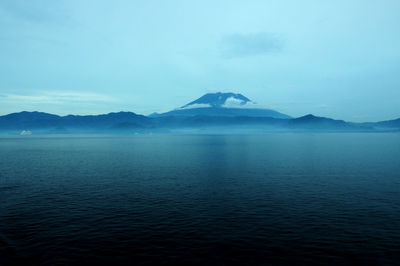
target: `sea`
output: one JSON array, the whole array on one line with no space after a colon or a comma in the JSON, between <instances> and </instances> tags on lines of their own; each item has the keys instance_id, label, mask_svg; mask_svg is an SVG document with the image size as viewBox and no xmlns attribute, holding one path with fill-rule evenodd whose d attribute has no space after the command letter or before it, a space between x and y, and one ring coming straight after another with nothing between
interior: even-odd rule
<instances>
[{"instance_id":1,"label":"sea","mask_svg":"<svg viewBox=\"0 0 400 266\"><path fill-rule=\"evenodd\" d=\"M0 136L0 265L91 265L95 264L122 265L385 265L400 265L400 133L267 133L254 135L178 135L147 134L129 135L52 135Z\"/></svg>"}]
</instances>

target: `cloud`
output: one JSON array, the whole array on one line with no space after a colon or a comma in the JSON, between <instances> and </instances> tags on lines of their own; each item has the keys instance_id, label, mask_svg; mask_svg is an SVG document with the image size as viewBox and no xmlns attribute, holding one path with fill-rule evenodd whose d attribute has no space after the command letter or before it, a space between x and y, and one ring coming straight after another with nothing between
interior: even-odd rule
<instances>
[{"instance_id":1,"label":"cloud","mask_svg":"<svg viewBox=\"0 0 400 266\"><path fill-rule=\"evenodd\" d=\"M237 99L233 97L228 97L225 102L222 106L222 107L229 108L259 108L262 106L259 106L253 102L252 101L246 102L242 101L244 100Z\"/></svg>"},{"instance_id":2,"label":"cloud","mask_svg":"<svg viewBox=\"0 0 400 266\"><path fill-rule=\"evenodd\" d=\"M22 103L27 102L31 104L51 104L60 105L68 103L81 103L116 102L116 99L107 95L91 93L83 92L42 92L35 94L31 95L11 94L6 94L0 95L0 102L7 103Z\"/></svg>"},{"instance_id":3,"label":"cloud","mask_svg":"<svg viewBox=\"0 0 400 266\"><path fill-rule=\"evenodd\" d=\"M230 97L226 99L224 104L223 107L238 107L247 103L243 101L243 100L235 98L236 97Z\"/></svg>"},{"instance_id":4,"label":"cloud","mask_svg":"<svg viewBox=\"0 0 400 266\"><path fill-rule=\"evenodd\" d=\"M224 36L221 40L219 46L222 57L226 58L230 58L251 56L265 54L276 53L281 51L283 47L283 41L274 34L265 32L258 32L260 33L242 34L232 34Z\"/></svg>"}]
</instances>

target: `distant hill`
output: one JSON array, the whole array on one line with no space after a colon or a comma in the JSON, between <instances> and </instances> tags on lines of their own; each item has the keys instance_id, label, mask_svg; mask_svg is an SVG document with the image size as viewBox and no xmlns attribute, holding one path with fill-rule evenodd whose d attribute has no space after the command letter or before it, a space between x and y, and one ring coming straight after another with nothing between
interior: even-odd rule
<instances>
[{"instance_id":1,"label":"distant hill","mask_svg":"<svg viewBox=\"0 0 400 266\"><path fill-rule=\"evenodd\" d=\"M174 116L148 117L129 112L109 113L110 114L80 116L76 115L60 116L45 113L35 112L23 112L19 113L15 113L4 116L0 116L0 131L12 131L16 133L26 130L30 130L36 133L60 133L89 132L94 133L124 131L144 131L149 132L170 129L191 128L195 129L208 127L229 129L230 127L276 129L289 131L296 130L342 130L354 130L358 131L373 130L371 126L345 122L345 121L309 115L293 119L285 119L269 117L227 116L209 116L205 115L183 116Z\"/></svg>"},{"instance_id":2,"label":"distant hill","mask_svg":"<svg viewBox=\"0 0 400 266\"><path fill-rule=\"evenodd\" d=\"M0 129L22 129L20 130L31 128L29 129L38 128L44 128L58 126L60 123L61 116L40 112L30 112L24 111L22 112L9 114L4 116L0 116Z\"/></svg>"},{"instance_id":3,"label":"distant hill","mask_svg":"<svg viewBox=\"0 0 400 266\"><path fill-rule=\"evenodd\" d=\"M151 119L145 116L136 114L131 112L122 112L97 115L84 115L86 116L76 115L61 116L40 112L25 112L15 113L3 116L0 116L0 130L16 130L37 129L57 131L64 131L67 129L87 129L95 130L93 129L111 130L120 126L124 128L128 123L130 129L134 125L137 127L142 127L148 125ZM125 124L125 126L121 126L121 125Z\"/></svg>"},{"instance_id":4,"label":"distant hill","mask_svg":"<svg viewBox=\"0 0 400 266\"><path fill-rule=\"evenodd\" d=\"M289 121L288 125L293 128L314 129L345 129L358 128L357 125L352 124L346 122L342 120L336 120L328 118L322 117L318 117L311 114L302 117L296 118Z\"/></svg>"},{"instance_id":5,"label":"distant hill","mask_svg":"<svg viewBox=\"0 0 400 266\"><path fill-rule=\"evenodd\" d=\"M379 122L376 122L362 123L363 125L370 126L378 128L396 128L400 129L400 117L399 119L383 121Z\"/></svg>"},{"instance_id":6,"label":"distant hill","mask_svg":"<svg viewBox=\"0 0 400 266\"><path fill-rule=\"evenodd\" d=\"M185 129L191 129L195 130L208 128L218 132L227 132L231 129L238 128L243 131L252 129L263 130L298 131L400 131L400 119L370 123L355 123L315 116L311 114L294 119L289 116L270 109L259 108L249 99L241 94L229 93L209 93L177 109L161 114L154 114L150 116L145 116L130 112L122 112L94 115L73 115L61 116L40 112L21 112L0 116L0 132L8 132L12 134L27 132L35 134L40 133L46 133L50 134L61 133L73 133L138 132L166 132Z\"/></svg>"}]
</instances>

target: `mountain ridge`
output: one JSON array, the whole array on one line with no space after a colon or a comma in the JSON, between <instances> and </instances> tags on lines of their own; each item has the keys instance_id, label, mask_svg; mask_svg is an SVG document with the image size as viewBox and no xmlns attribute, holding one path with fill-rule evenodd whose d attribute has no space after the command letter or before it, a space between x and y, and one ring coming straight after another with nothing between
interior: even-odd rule
<instances>
[{"instance_id":1,"label":"mountain ridge","mask_svg":"<svg viewBox=\"0 0 400 266\"><path fill-rule=\"evenodd\" d=\"M229 93L209 93L177 109L165 113L146 116L130 112L122 111L96 115L67 115L63 116L37 111L32 112L24 111L0 116L0 131L14 134L26 130L33 130L44 133L97 132L162 132L187 128L199 129L210 128L228 129L232 128L276 130L293 131L303 130L324 131L400 131L400 119L376 122L356 123L324 117L320 117L310 114L295 118L289 116L270 109L256 108L242 108L253 101L241 94ZM226 103L229 99L237 104L238 108L226 107ZM187 106L207 104L211 107L204 107L186 108Z\"/></svg>"},{"instance_id":2,"label":"mountain ridge","mask_svg":"<svg viewBox=\"0 0 400 266\"><path fill-rule=\"evenodd\" d=\"M153 131L184 128L197 128L212 127L231 128L229 127L276 129L286 130L293 131L291 130L343 131L373 131L379 130L400 131L400 119L371 123L355 123L323 117L308 115L290 119L284 119L268 117L226 116L209 116L205 115L183 116L148 117L131 112L112 112L107 114L93 115L70 115L62 116L41 112L30 112L24 111L17 113L12 113L4 116L0 116L0 131L5 132L7 131L16 133L26 130L38 130L39 132L58 133L63 133L76 130L81 131L95 132L124 131L128 130L149 132Z\"/></svg>"}]
</instances>

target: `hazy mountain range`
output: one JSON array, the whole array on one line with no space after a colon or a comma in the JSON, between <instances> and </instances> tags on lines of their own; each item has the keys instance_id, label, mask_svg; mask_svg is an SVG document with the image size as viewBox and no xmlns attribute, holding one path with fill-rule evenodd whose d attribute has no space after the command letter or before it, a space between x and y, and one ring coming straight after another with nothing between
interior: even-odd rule
<instances>
[{"instance_id":1,"label":"hazy mountain range","mask_svg":"<svg viewBox=\"0 0 400 266\"><path fill-rule=\"evenodd\" d=\"M73 115L61 116L40 112L21 112L0 116L0 131L4 133L18 134L23 130L28 130L37 133L72 133L77 132L81 133L125 132L167 132L185 130L202 130L208 132L229 132L233 130L268 130L291 131L303 131L307 130L318 131L400 131L400 119L379 122L361 123L355 123L310 115L294 118L271 109L262 108L242 94L226 93L209 93L179 108L162 114L155 113L148 116L141 115L130 112L122 112L97 115Z\"/></svg>"}]
</instances>

